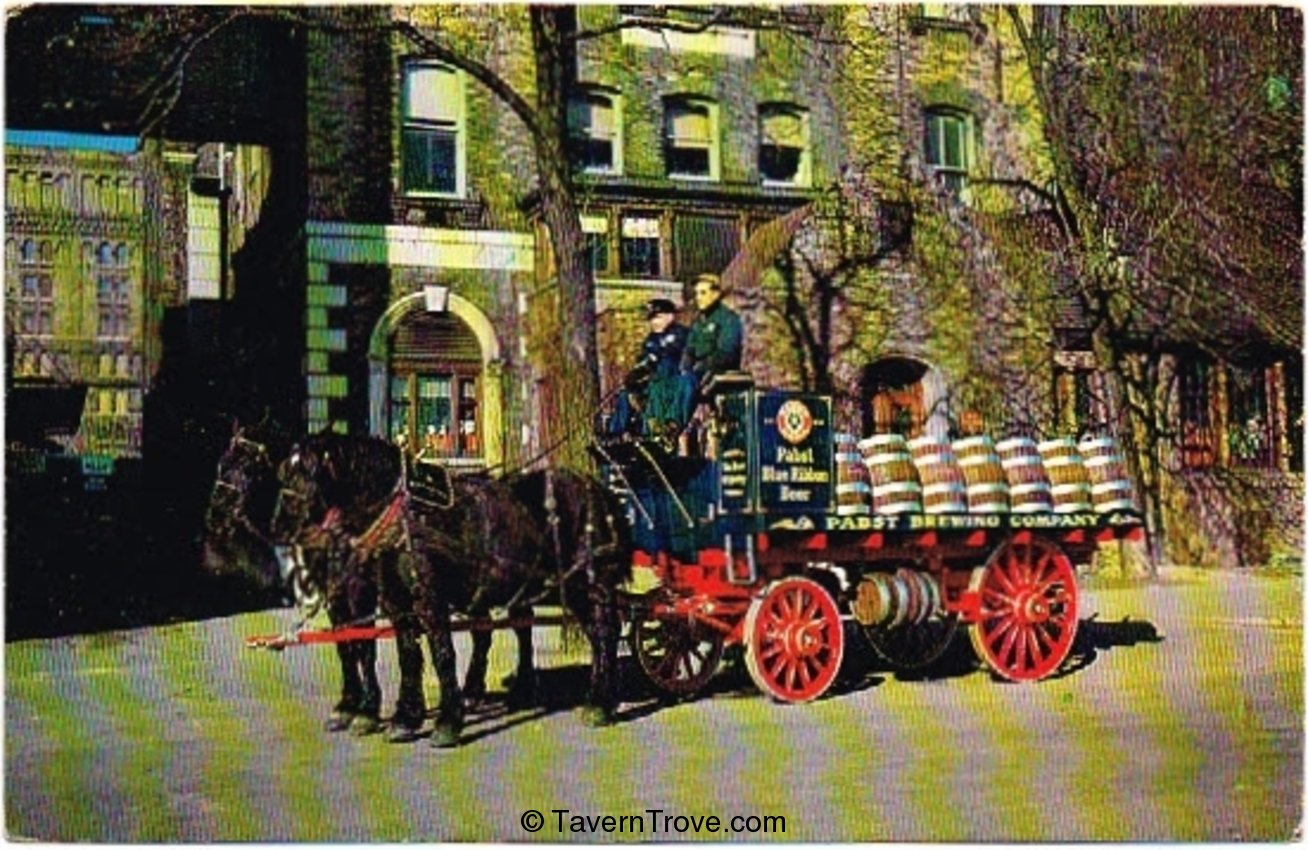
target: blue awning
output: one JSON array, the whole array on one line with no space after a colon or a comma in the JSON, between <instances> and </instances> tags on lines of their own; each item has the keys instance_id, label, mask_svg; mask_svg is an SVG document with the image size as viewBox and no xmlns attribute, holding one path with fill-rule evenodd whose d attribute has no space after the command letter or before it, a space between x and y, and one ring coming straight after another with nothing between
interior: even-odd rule
<instances>
[{"instance_id":1,"label":"blue awning","mask_svg":"<svg viewBox=\"0 0 1308 850\"><path fill-rule=\"evenodd\" d=\"M69 150L94 151L117 154L133 154L139 149L139 139L134 136L110 135L53 130L31 130L5 129L5 144L26 147L40 147Z\"/></svg>"}]
</instances>

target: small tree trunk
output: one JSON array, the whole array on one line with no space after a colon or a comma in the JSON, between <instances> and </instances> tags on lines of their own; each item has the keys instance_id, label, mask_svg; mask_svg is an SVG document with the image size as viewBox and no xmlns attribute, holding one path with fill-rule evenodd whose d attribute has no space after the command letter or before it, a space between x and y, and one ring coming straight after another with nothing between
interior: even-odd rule
<instances>
[{"instance_id":1,"label":"small tree trunk","mask_svg":"<svg viewBox=\"0 0 1308 850\"><path fill-rule=\"evenodd\" d=\"M565 6L532 6L530 12L536 59L536 102L541 135L536 141L542 216L549 234L559 286L559 351L546 353L547 373L554 386L551 396L557 401L546 414L554 418L546 430L563 441L553 458L556 464L587 471L593 466L585 449L600 402L599 359L596 335L595 287L574 196L566 144L566 108L571 75L575 72L575 57L564 36L575 29L575 8Z\"/></svg>"}]
</instances>

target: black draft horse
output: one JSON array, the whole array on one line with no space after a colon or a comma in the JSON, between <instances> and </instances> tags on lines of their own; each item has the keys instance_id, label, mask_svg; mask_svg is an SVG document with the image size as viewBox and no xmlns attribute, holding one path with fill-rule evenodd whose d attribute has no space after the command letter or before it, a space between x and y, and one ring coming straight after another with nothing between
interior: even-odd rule
<instances>
[{"instance_id":1,"label":"black draft horse","mask_svg":"<svg viewBox=\"0 0 1308 850\"><path fill-rule=\"evenodd\" d=\"M285 454L290 439L273 431L264 436L257 425L251 432L234 424L232 439L219 460L216 478L206 514L205 567L216 573L242 572L266 588L276 587L291 595L303 610L312 611L325 602L332 625L370 624L376 616L376 591L363 583L331 580L328 569L341 562L339 535L322 535L329 551L308 558L274 534L272 524L279 500L287 495L279 487L275 457ZM381 690L376 671L376 643L367 639L335 644L342 675L341 696L325 724L329 731L351 730L360 735L380 731ZM421 677L421 650L417 650L415 681ZM411 661L401 670L415 667ZM416 724L422 720L420 707Z\"/></svg>"},{"instance_id":2,"label":"black draft horse","mask_svg":"<svg viewBox=\"0 0 1308 850\"><path fill-rule=\"evenodd\" d=\"M546 600L557 600L584 629L593 648L590 688L584 720L595 725L611 722L617 706L616 679L618 634L617 587L630 578L631 541L617 499L594 479L557 469L497 479L481 475L453 475L433 464L435 483L426 488L412 487L404 476L403 458L396 447L374 438L321 435L308 439L281 468L283 491L273 528L277 538L313 541L327 529L342 525L351 535L351 567L342 573L380 588L383 610L396 626L397 640L416 648L419 630L427 634L441 693L432 744L443 747L458 744L464 717L451 634L451 612L482 618L493 608L508 608L512 616ZM402 699L397 707L398 727L407 728L423 703L419 678L404 666L410 649L401 650ZM474 631L474 654L468 674L469 690L482 692L490 633ZM529 690L534 682L529 627L519 631L519 669L515 686Z\"/></svg>"}]
</instances>

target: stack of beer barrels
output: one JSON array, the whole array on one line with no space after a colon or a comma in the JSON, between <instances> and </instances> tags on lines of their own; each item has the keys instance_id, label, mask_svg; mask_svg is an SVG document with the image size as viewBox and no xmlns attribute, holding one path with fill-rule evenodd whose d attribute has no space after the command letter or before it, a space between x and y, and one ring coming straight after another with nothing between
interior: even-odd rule
<instances>
[{"instance_id":1,"label":"stack of beer barrels","mask_svg":"<svg viewBox=\"0 0 1308 850\"><path fill-rule=\"evenodd\" d=\"M1079 443L1068 437L1037 442L1029 437L1012 437L996 443L986 434L952 441L929 435L909 440L898 434L878 434L859 441L851 434L835 434L838 515L919 513L936 514L975 513L1057 513L1102 512L1135 508L1132 490L1114 440L1108 437L1089 438Z\"/></svg>"}]
</instances>

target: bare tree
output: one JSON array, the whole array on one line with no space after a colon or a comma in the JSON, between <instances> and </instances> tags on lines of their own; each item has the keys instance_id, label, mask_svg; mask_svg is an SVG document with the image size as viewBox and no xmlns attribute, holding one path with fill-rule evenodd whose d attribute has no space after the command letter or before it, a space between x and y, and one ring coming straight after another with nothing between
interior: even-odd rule
<instances>
[{"instance_id":1,"label":"bare tree","mask_svg":"<svg viewBox=\"0 0 1308 850\"><path fill-rule=\"evenodd\" d=\"M1170 344L1186 340L1222 357L1251 343L1298 349L1303 302L1300 233L1302 214L1302 17L1290 8L1180 7L1157 8L1009 7L1007 11L1025 52L1044 119L1044 134L1056 177L1059 245L1068 278L1090 322L1096 357L1107 372L1122 421L1118 430L1142 493L1153 563L1163 558L1164 523L1161 486L1167 443L1172 437L1162 361Z\"/></svg>"}]
</instances>

